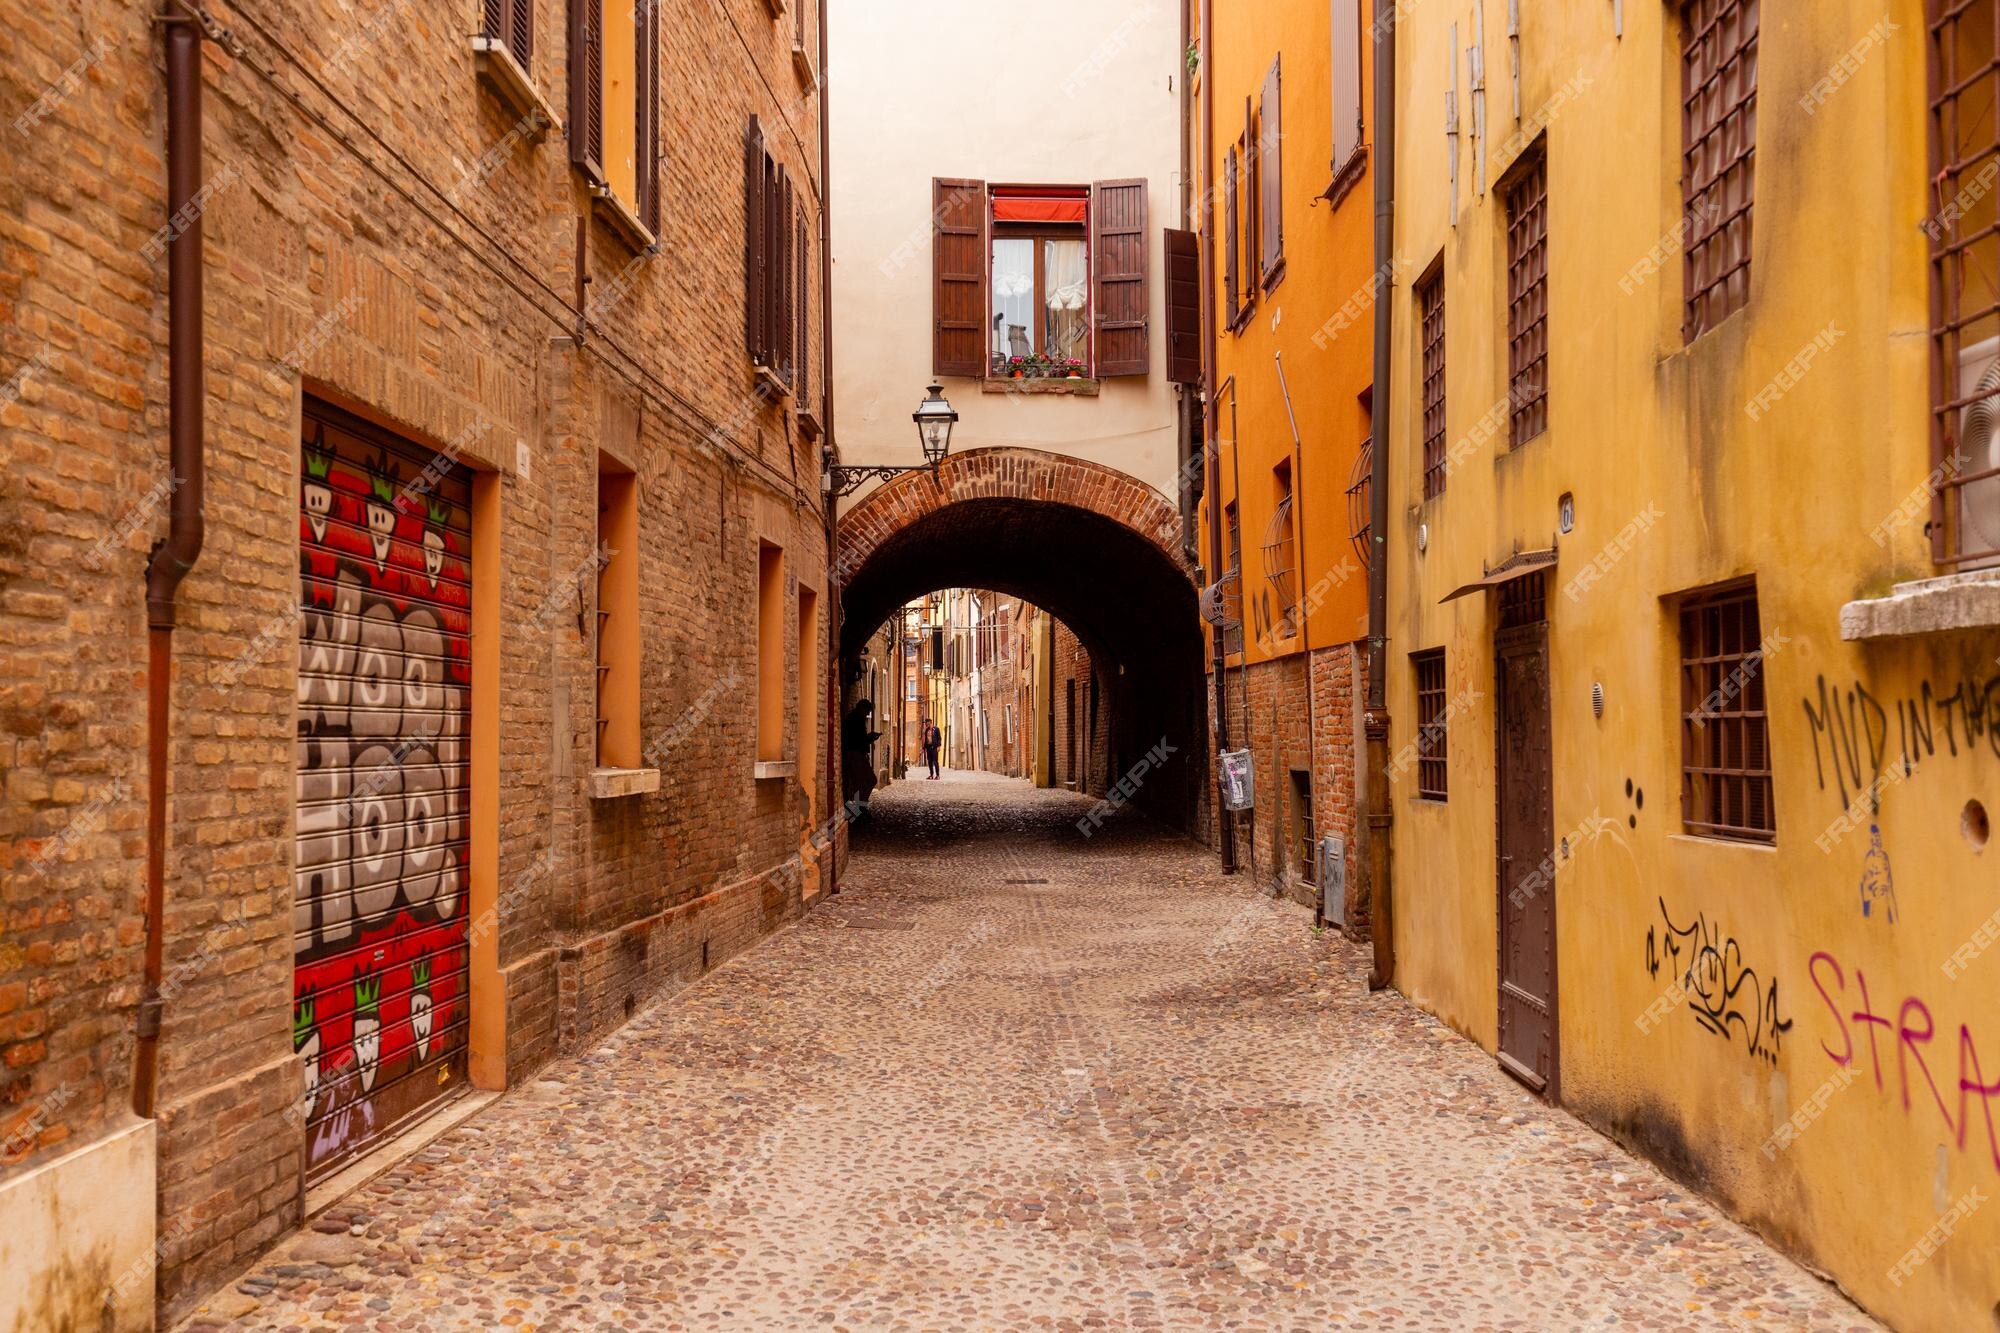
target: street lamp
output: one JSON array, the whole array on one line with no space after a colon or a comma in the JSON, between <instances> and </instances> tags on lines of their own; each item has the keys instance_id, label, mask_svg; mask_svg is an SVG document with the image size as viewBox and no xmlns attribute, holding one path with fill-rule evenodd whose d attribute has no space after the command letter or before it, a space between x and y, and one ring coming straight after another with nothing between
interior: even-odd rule
<instances>
[{"instance_id":1,"label":"street lamp","mask_svg":"<svg viewBox=\"0 0 2000 1333\"><path fill-rule=\"evenodd\" d=\"M894 476L928 467L935 476L942 461L948 454L952 431L960 416L944 397L941 384L934 382L929 386L927 395L911 417L917 427L925 463L920 465L831 466L826 484L829 493L837 497L849 495L869 479L887 481Z\"/></svg>"}]
</instances>

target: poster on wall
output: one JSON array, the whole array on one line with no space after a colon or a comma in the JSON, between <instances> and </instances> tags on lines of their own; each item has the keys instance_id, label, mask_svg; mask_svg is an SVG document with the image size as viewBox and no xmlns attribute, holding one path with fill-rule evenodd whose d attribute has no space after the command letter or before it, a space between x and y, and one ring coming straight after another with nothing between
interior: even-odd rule
<instances>
[{"instance_id":1,"label":"poster on wall","mask_svg":"<svg viewBox=\"0 0 2000 1333\"><path fill-rule=\"evenodd\" d=\"M1251 752L1247 750L1221 751L1219 757L1219 770L1221 774L1224 804L1226 809L1233 812L1251 809L1254 805L1254 776Z\"/></svg>"}]
</instances>

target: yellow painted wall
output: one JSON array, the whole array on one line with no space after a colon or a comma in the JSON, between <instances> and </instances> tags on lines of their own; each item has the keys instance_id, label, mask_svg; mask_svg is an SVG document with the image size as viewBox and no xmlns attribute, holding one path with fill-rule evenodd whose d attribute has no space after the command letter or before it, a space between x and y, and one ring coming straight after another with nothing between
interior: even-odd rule
<instances>
[{"instance_id":1,"label":"yellow painted wall","mask_svg":"<svg viewBox=\"0 0 2000 1333\"><path fill-rule=\"evenodd\" d=\"M1604 0L1523 5L1521 120L1514 119L1504 0L1486 3L1487 165L1481 182L1469 133L1458 142L1459 208L1450 209L1444 111L1453 24L1462 122L1472 128L1465 48L1474 41L1473 0L1408 7L1398 30L1399 157L1388 689L1397 748L1415 735L1411 651L1448 650L1450 800L1416 801L1413 771L1394 779L1397 983L1416 1000L1490 1048L1497 1036L1493 634L1498 610L1484 594L1441 605L1443 595L1517 549L1547 547L1557 535L1559 496L1574 493L1577 518L1549 584L1555 836L1573 844L1556 877L1563 1102L1654 1155L1905 1328L1991 1328L2000 1294L2000 1206L1963 1206L1999 1195L2000 1098L2000 947L1946 972L2000 908L2000 848L1976 852L1959 828L1967 798L2000 804L2000 630L1860 645L1840 639L1840 605L1934 573L1920 523L1892 519L1929 474L1924 19L1914 0L1835 0L1763 13L1750 304L1688 347L1682 336L1677 7L1624 3L1622 38ZM1754 573L1762 611L1778 834L1771 849L1690 837L1681 830L1676 623L1664 597ZM1490 187L1545 123L1550 167L1551 429L1515 452L1489 424L1506 391L1504 212ZM1886 772L1878 823L1899 913L1861 912L1870 815L1848 830L1828 739L1812 725L1822 681L1845 702L1858 686L1885 710L1880 765L1862 745L1863 783ZM1462 455L1441 498L1423 502L1412 280L1441 254L1446 283L1449 439ZM1647 963L1648 937L1691 926L1711 933L1736 994L1718 999L1726 1034L1712 1033ZM1969 742L1961 714L1952 754L1939 708L1934 747L1901 782L1898 703L1973 688L1982 722ZM1960 1101L1961 1024L1987 1087ZM1891 1274L1933 1227L1953 1228L1934 1256ZM1862 977L1889 1029L1858 1022ZM1781 374L1817 338L1822 348L1803 375ZM1809 113L1801 103L1830 75L1840 81ZM1591 684L1605 687L1604 718L1592 717Z\"/></svg>"},{"instance_id":2,"label":"yellow painted wall","mask_svg":"<svg viewBox=\"0 0 2000 1333\"><path fill-rule=\"evenodd\" d=\"M1278 499L1273 469L1292 460L1296 530L1302 540L1295 596L1312 611L1307 629L1314 648L1363 638L1366 632L1366 576L1351 539L1346 491L1370 422L1360 399L1372 380L1372 184L1365 166L1336 206L1318 198L1333 181L1330 0L1213 0L1212 31L1205 37L1198 96L1214 99L1213 216L1218 248L1210 310L1223 311L1224 214L1221 193L1223 155L1244 135L1244 99L1260 100L1272 62L1281 58L1284 275L1269 292L1255 276L1242 279L1257 291L1257 306L1238 333L1217 321L1217 438L1222 446L1220 503L1238 502L1242 535L1244 641L1248 662L1299 652L1302 640L1269 632L1279 619L1279 600L1266 576L1261 552ZM1295 446L1275 359L1281 354L1301 444ZM1227 563L1208 550L1207 503L1204 499L1201 530L1205 568L1220 569ZM1198 106L1189 133L1199 155L1201 112ZM1238 208L1243 219L1258 205L1246 196ZM1371 68L1364 48L1364 90Z\"/></svg>"}]
</instances>

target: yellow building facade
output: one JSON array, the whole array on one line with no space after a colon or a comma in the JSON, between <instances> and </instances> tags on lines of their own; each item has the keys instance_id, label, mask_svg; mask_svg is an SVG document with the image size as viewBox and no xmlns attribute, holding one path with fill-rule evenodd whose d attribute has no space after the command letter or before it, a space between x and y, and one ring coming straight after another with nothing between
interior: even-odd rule
<instances>
[{"instance_id":1,"label":"yellow building facade","mask_svg":"<svg viewBox=\"0 0 2000 1333\"><path fill-rule=\"evenodd\" d=\"M1398 116L1388 561L1395 983L1537 1089L1707 1193L1901 1328L1988 1329L1999 1315L2000 1111L2000 853L1987 845L1987 812L2000 797L2000 590L1977 554L2000 544L1992 435L1994 222L1994 8L1827 0L1795 15L1722 0L1682 4L1452 0L1399 8L1395 31Z\"/></svg>"},{"instance_id":2,"label":"yellow building facade","mask_svg":"<svg viewBox=\"0 0 2000 1333\"><path fill-rule=\"evenodd\" d=\"M1257 806L1236 819L1235 860L1269 887L1309 900L1315 895L1315 848L1329 833L1354 846L1359 707L1368 579L1354 509L1370 424L1374 298L1367 31L1360 0L1208 0L1196 9L1188 141L1197 166L1193 225L1202 233L1203 313L1212 355L1206 359L1207 433L1217 447L1197 521L1203 569L1220 585L1219 609L1229 620L1226 680L1209 684L1231 748L1252 752Z\"/></svg>"}]
</instances>

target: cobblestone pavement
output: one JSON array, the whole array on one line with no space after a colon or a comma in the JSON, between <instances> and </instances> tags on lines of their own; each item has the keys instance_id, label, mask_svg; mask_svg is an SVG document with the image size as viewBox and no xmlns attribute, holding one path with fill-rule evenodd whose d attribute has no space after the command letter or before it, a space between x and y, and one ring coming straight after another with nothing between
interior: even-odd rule
<instances>
[{"instance_id":1,"label":"cobblestone pavement","mask_svg":"<svg viewBox=\"0 0 2000 1333\"><path fill-rule=\"evenodd\" d=\"M1076 795L961 775L884 791L838 898L681 994L654 1004L598 1050L553 1066L281 1246L189 1323L264 1329L1075 1328L1873 1328L1843 1297L1600 1136L1522 1094L1482 1052L1392 995L1366 995L1364 950L1311 928L1310 915L1220 876L1199 848L1125 819L1086 841L1073 826L1092 804Z\"/></svg>"}]
</instances>

